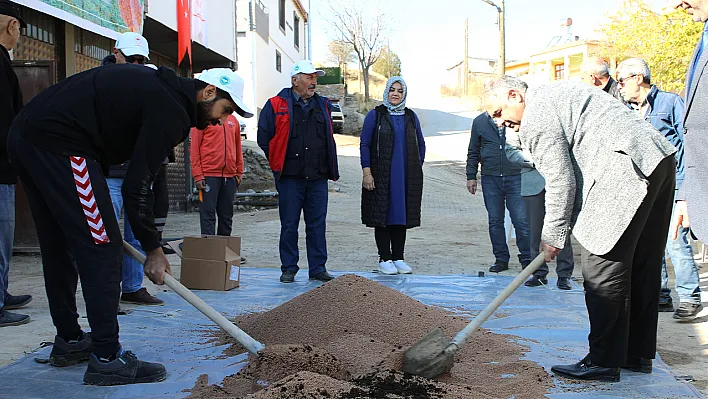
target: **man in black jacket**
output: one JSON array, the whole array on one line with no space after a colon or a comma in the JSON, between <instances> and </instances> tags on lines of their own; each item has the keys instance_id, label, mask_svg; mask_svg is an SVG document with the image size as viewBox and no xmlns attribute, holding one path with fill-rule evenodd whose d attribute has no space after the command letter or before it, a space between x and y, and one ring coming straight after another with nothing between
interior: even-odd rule
<instances>
[{"instance_id":1,"label":"man in black jacket","mask_svg":"<svg viewBox=\"0 0 708 399\"><path fill-rule=\"evenodd\" d=\"M467 187L469 192L475 196L477 188L477 172L480 161L482 165L481 176L484 201L488 213L489 233L496 261L488 271L497 273L508 269L508 264L510 257L504 224L505 214L505 206L509 213L516 232L516 242L520 252L519 258L522 268L527 266L531 262L530 243L530 230L525 211L525 205L521 196L521 168L508 161L504 148L506 140L505 128L499 128L489 114L485 112L474 119L471 131L471 137L468 150L467 171Z\"/></svg>"},{"instance_id":2,"label":"man in black jacket","mask_svg":"<svg viewBox=\"0 0 708 399\"><path fill-rule=\"evenodd\" d=\"M30 321L30 316L11 312L7 310L19 308L29 303L33 298L29 295L14 296L7 293L9 265L13 249L15 224L15 185L18 179L9 164L6 145L8 131L14 118L20 110L23 104L23 100L17 77L12 67L9 52L17 43L20 37L20 28L27 26L20 17L20 11L18 6L6 0L0 0L0 327L24 324Z\"/></svg>"},{"instance_id":3,"label":"man in black jacket","mask_svg":"<svg viewBox=\"0 0 708 399\"><path fill-rule=\"evenodd\" d=\"M152 185L159 168L171 149L186 138L191 127L205 127L223 120L242 105L242 89L234 88L235 73L229 69L213 69L198 80L180 78L169 68L156 70L137 65L107 65L75 75L45 90L28 103L16 118L9 133L8 144L10 159L25 187L40 241L46 289L52 318L57 331L49 363L64 366L90 360L83 382L96 385L110 385L161 381L167 376L163 365L139 361L131 352L124 352L119 344L117 314L121 277L122 240L104 175L109 167L131 160L122 188L126 212L134 233L146 254L145 273L155 284L164 284L164 273L170 273L169 264L162 250L154 220ZM91 334L83 333L77 321L75 294L80 275Z\"/></svg>"}]
</instances>

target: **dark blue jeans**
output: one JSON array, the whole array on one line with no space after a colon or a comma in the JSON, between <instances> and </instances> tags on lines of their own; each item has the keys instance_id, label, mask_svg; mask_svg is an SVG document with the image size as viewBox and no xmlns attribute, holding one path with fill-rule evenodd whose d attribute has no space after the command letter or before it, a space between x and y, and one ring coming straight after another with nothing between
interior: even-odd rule
<instances>
[{"instance_id":1,"label":"dark blue jeans","mask_svg":"<svg viewBox=\"0 0 708 399\"><path fill-rule=\"evenodd\" d=\"M297 272L299 270L298 231L301 213L304 213L304 218L306 229L306 244L309 269L309 276L314 276L326 270L325 265L327 260L326 237L326 220L328 201L328 184L326 178L313 180L301 179L281 178L275 183L279 194L279 211L281 223L280 245L279 246L282 272L289 270Z\"/></svg>"},{"instance_id":2,"label":"dark blue jeans","mask_svg":"<svg viewBox=\"0 0 708 399\"><path fill-rule=\"evenodd\" d=\"M521 196L521 175L503 176L496 176L482 175L481 179L483 196L489 219L489 232L495 258L500 261L509 262L510 255L506 239L506 235L504 226L505 208L509 211L516 233L516 242L520 252L519 260L524 266L532 260L530 252L530 231L525 209L525 205Z\"/></svg>"}]
</instances>

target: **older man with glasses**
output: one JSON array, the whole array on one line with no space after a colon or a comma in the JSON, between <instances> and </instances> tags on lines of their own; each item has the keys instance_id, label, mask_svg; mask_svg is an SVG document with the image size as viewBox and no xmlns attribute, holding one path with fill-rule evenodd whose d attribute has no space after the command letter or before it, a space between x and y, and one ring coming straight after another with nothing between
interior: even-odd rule
<instances>
[{"instance_id":1,"label":"older man with glasses","mask_svg":"<svg viewBox=\"0 0 708 399\"><path fill-rule=\"evenodd\" d=\"M680 187L685 177L683 124L684 102L680 96L659 90L651 81L651 72L645 60L638 58L632 58L622 62L618 67L617 75L620 93L630 108L634 109L639 115L649 122L677 148L676 156L676 193ZM669 235L667 247L676 275L676 287L681 305L674 312L674 318L680 320L691 320L702 310L699 272L693 256L693 250L689 240L689 228L681 226L676 240L673 239L673 230ZM665 256L662 260L662 282L659 306L659 311L669 312L674 311L668 279Z\"/></svg>"}]
</instances>

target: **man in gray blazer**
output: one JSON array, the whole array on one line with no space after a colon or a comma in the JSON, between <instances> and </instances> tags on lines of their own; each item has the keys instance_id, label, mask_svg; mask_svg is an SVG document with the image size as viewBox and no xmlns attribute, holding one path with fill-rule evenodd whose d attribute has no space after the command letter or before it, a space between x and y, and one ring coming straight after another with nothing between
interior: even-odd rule
<instances>
[{"instance_id":1,"label":"man in gray blazer","mask_svg":"<svg viewBox=\"0 0 708 399\"><path fill-rule=\"evenodd\" d=\"M505 151L508 161L521 167L521 195L525 205L530 233L530 251L532 259L540 254L541 237L545 212L545 180L535 167L529 151L523 149L518 133L507 127ZM571 290L570 279L574 269L573 249L568 235L568 240L556 259L557 287L563 290ZM549 271L549 266L545 263L525 282L525 286L534 287L548 284L547 276Z\"/></svg>"},{"instance_id":2,"label":"man in gray blazer","mask_svg":"<svg viewBox=\"0 0 708 399\"><path fill-rule=\"evenodd\" d=\"M539 171L546 180L545 215L542 237L547 262L555 258L564 246L571 231L579 242L589 253L587 266L583 271L586 304L590 318L589 354L577 364L552 366L552 372L572 378L611 381L620 381L620 367L647 372L651 372L651 359L655 358L661 262L668 232L675 185L675 148L647 122L607 93L580 83L562 82L531 88L517 78L505 76L496 79L485 88L485 108L499 123L518 130L523 147L529 150Z\"/></svg>"},{"instance_id":3,"label":"man in gray blazer","mask_svg":"<svg viewBox=\"0 0 708 399\"><path fill-rule=\"evenodd\" d=\"M705 159L708 152L708 25L708 0L690 0L684 1L674 0L674 6L683 8L696 22L705 23L704 29L695 49L690 63L688 67L685 90L685 112L683 121L684 129L685 171L685 178L677 197L684 201L677 201L675 211L676 217L673 224L674 238L678 235L679 226L689 227L688 217L690 213L690 226L693 233L698 239L704 242L708 242L708 213L702 205L708 193L708 164Z\"/></svg>"}]
</instances>

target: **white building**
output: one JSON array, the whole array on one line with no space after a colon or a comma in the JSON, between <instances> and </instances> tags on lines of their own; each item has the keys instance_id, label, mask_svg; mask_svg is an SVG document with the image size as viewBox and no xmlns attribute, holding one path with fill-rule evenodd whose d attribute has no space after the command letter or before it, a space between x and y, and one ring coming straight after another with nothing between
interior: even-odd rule
<instances>
[{"instance_id":1,"label":"white building","mask_svg":"<svg viewBox=\"0 0 708 399\"><path fill-rule=\"evenodd\" d=\"M301 0L237 0L238 62L238 73L245 79L244 99L247 106L256 113L256 117L245 120L250 131L255 131L260 110L269 98L275 96L281 89L291 86L290 70L297 61L310 58L309 43L308 11Z\"/></svg>"}]
</instances>

